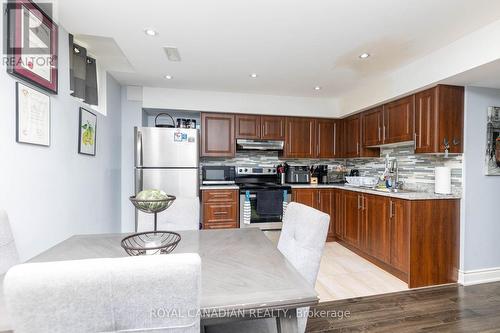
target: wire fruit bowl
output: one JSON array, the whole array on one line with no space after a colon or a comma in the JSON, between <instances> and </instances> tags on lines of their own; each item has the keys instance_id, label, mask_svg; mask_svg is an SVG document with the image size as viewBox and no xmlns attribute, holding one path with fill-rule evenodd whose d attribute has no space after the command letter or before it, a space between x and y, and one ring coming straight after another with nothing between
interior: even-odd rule
<instances>
[{"instance_id":1,"label":"wire fruit bowl","mask_svg":"<svg viewBox=\"0 0 500 333\"><path fill-rule=\"evenodd\" d=\"M172 252L177 246L181 239L180 233L166 231L152 231L150 232L143 232L130 235L124 238L121 242L122 248L131 256L165 254Z\"/></svg>"},{"instance_id":2,"label":"wire fruit bowl","mask_svg":"<svg viewBox=\"0 0 500 333\"><path fill-rule=\"evenodd\" d=\"M159 199L151 200L137 199L136 196L130 196L130 200L136 208L143 212L148 213L158 213L163 211L170 207L176 199L176 197L172 195L167 195L167 199Z\"/></svg>"}]
</instances>

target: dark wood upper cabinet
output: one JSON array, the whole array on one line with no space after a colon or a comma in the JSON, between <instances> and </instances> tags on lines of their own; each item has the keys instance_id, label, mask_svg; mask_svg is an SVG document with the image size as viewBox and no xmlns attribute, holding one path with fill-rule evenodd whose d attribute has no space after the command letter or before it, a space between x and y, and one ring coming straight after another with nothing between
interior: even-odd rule
<instances>
[{"instance_id":1,"label":"dark wood upper cabinet","mask_svg":"<svg viewBox=\"0 0 500 333\"><path fill-rule=\"evenodd\" d=\"M202 147L201 152L201 156L210 157L235 157L235 116L230 114L206 113L201 113L201 143Z\"/></svg>"},{"instance_id":2,"label":"dark wood upper cabinet","mask_svg":"<svg viewBox=\"0 0 500 333\"><path fill-rule=\"evenodd\" d=\"M336 157L336 132L337 128L335 120L327 119L318 119L316 124L317 134L317 151L316 157L321 158L332 158Z\"/></svg>"},{"instance_id":3,"label":"dark wood upper cabinet","mask_svg":"<svg viewBox=\"0 0 500 333\"><path fill-rule=\"evenodd\" d=\"M257 115L235 115L236 129L236 139L261 139L261 116Z\"/></svg>"},{"instance_id":4,"label":"dark wood upper cabinet","mask_svg":"<svg viewBox=\"0 0 500 333\"><path fill-rule=\"evenodd\" d=\"M360 115L355 115L349 117L344 120L344 157L360 157Z\"/></svg>"},{"instance_id":5,"label":"dark wood upper cabinet","mask_svg":"<svg viewBox=\"0 0 500 333\"><path fill-rule=\"evenodd\" d=\"M384 144L387 144L414 140L414 96L412 95L384 105L384 117L383 115L384 122L382 140Z\"/></svg>"},{"instance_id":6,"label":"dark wood upper cabinet","mask_svg":"<svg viewBox=\"0 0 500 333\"><path fill-rule=\"evenodd\" d=\"M260 122L261 124L261 139L272 140L285 140L285 126L286 118L278 116L261 116Z\"/></svg>"},{"instance_id":7,"label":"dark wood upper cabinet","mask_svg":"<svg viewBox=\"0 0 500 333\"><path fill-rule=\"evenodd\" d=\"M396 199L389 199L389 211L390 231L391 235L390 240L391 247L390 252L390 264L395 268L404 273L408 273L409 267L409 238L410 216L410 202L408 201Z\"/></svg>"},{"instance_id":8,"label":"dark wood upper cabinet","mask_svg":"<svg viewBox=\"0 0 500 333\"><path fill-rule=\"evenodd\" d=\"M438 85L438 86L415 94L415 153L444 153L447 147L449 153L463 153L464 103L464 88L459 86Z\"/></svg>"},{"instance_id":9,"label":"dark wood upper cabinet","mask_svg":"<svg viewBox=\"0 0 500 333\"><path fill-rule=\"evenodd\" d=\"M383 144L383 107L377 107L377 108L367 111L363 113L362 129L363 135L363 146L365 147L374 146L378 145Z\"/></svg>"},{"instance_id":10,"label":"dark wood upper cabinet","mask_svg":"<svg viewBox=\"0 0 500 333\"><path fill-rule=\"evenodd\" d=\"M316 155L316 120L313 118L287 117L286 122L285 157L289 158L314 158Z\"/></svg>"}]
</instances>

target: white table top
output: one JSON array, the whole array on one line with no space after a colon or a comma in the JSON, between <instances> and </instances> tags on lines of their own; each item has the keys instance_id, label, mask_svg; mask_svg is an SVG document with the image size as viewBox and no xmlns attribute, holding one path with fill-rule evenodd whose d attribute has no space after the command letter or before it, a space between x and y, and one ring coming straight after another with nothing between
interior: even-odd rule
<instances>
[{"instance_id":1,"label":"white table top","mask_svg":"<svg viewBox=\"0 0 500 333\"><path fill-rule=\"evenodd\" d=\"M244 229L211 230L191 231L178 231L182 238L178 246L172 253L198 253L202 260L202 285L201 310L228 310L279 309L294 308L313 305L318 303L317 293L302 277L259 229ZM73 236L32 259L28 262L39 262L101 258L126 257L127 255L120 245L120 240L128 234L103 234L99 235L83 235ZM212 313L217 311L206 311Z\"/></svg>"}]
</instances>

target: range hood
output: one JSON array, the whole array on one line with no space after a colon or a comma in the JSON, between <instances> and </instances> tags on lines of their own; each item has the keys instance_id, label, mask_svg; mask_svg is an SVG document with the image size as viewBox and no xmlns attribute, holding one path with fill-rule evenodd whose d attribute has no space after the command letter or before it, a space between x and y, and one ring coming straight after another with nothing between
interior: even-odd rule
<instances>
[{"instance_id":1,"label":"range hood","mask_svg":"<svg viewBox=\"0 0 500 333\"><path fill-rule=\"evenodd\" d=\"M284 141L270 140L255 140L241 139L237 139L236 143L237 145L237 150L250 150L273 151L282 151L284 147Z\"/></svg>"}]
</instances>

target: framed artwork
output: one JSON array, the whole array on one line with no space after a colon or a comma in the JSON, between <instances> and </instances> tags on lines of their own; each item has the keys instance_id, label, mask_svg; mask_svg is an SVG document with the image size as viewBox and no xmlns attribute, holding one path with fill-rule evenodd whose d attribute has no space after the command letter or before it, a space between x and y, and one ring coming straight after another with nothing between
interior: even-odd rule
<instances>
[{"instance_id":1,"label":"framed artwork","mask_svg":"<svg viewBox=\"0 0 500 333\"><path fill-rule=\"evenodd\" d=\"M97 116L93 113L81 107L80 109L79 122L79 139L78 152L81 154L95 156L96 154L96 136Z\"/></svg>"},{"instance_id":2,"label":"framed artwork","mask_svg":"<svg viewBox=\"0 0 500 333\"><path fill-rule=\"evenodd\" d=\"M486 147L485 174L487 175L496 176L500 176L500 107L492 106L488 108L487 119L487 134Z\"/></svg>"},{"instance_id":3,"label":"framed artwork","mask_svg":"<svg viewBox=\"0 0 500 333\"><path fill-rule=\"evenodd\" d=\"M58 69L57 65L58 47L58 27L47 14L40 9L37 5L30 0L12 0L7 4L8 22L8 29L7 50L9 57L7 71L11 74L53 94L57 94L58 90Z\"/></svg>"},{"instance_id":4,"label":"framed artwork","mask_svg":"<svg viewBox=\"0 0 500 333\"><path fill-rule=\"evenodd\" d=\"M50 108L50 96L16 81L16 141L20 143L25 143L46 146L50 146L50 125L51 121Z\"/></svg>"}]
</instances>

